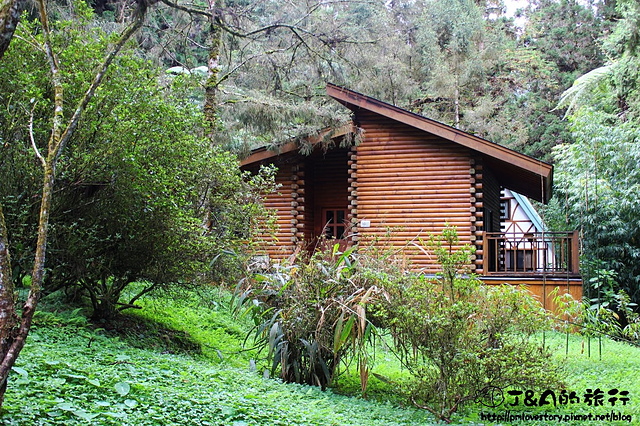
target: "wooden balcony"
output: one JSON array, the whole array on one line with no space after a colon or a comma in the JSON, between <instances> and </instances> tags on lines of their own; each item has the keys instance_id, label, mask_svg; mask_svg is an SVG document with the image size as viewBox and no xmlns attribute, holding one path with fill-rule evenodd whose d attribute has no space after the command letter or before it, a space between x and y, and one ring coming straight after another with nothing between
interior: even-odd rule
<instances>
[{"instance_id":1,"label":"wooden balcony","mask_svg":"<svg viewBox=\"0 0 640 426\"><path fill-rule=\"evenodd\" d=\"M489 232L485 233L483 244L483 276L520 277L528 276L533 277L568 278L579 277L579 252L577 231L571 232L553 232L514 234L508 234L496 232Z\"/></svg>"}]
</instances>

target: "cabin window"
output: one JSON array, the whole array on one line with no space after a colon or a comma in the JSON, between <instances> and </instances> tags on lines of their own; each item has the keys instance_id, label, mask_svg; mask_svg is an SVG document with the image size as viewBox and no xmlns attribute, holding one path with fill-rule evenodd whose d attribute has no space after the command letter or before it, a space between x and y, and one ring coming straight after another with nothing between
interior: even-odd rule
<instances>
[{"instance_id":1,"label":"cabin window","mask_svg":"<svg viewBox=\"0 0 640 426\"><path fill-rule=\"evenodd\" d=\"M510 220L510 200L508 199L502 199L500 203L500 217L501 221L505 221Z\"/></svg>"},{"instance_id":2,"label":"cabin window","mask_svg":"<svg viewBox=\"0 0 640 426\"><path fill-rule=\"evenodd\" d=\"M346 210L342 209L323 209L324 235L328 238L342 239L345 238L346 224Z\"/></svg>"}]
</instances>

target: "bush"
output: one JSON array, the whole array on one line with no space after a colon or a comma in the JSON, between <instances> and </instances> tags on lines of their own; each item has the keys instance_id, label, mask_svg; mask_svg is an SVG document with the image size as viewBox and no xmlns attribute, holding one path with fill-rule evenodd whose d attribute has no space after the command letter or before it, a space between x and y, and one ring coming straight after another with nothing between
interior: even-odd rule
<instances>
[{"instance_id":1,"label":"bush","mask_svg":"<svg viewBox=\"0 0 640 426\"><path fill-rule=\"evenodd\" d=\"M162 71L136 56L135 51L126 49L114 61L102 84L85 111L57 166L55 195L51 207L44 292L66 289L70 295L86 297L92 305L94 319L111 319L120 310L132 307L141 294L156 288L181 287L203 280L220 280L234 271L236 257L222 256L224 252L241 252L251 238L261 211L260 190L271 183L269 169L252 178L240 172L235 156L216 148L203 136L201 108L189 100L189 94L180 78L164 83ZM0 160L0 195L10 231L16 281L25 278L34 257L42 175L28 136L45 156L49 130L50 82L43 73L48 69L44 56L26 40L42 36L34 25L25 21L4 61L9 65L0 69L0 98L6 106L0 113L0 145L4 147ZM84 85L109 37L97 27L88 38L82 19L56 22L55 41L64 61L65 98L72 104L84 93ZM134 281L149 284L125 301L119 298ZM24 133L32 126L33 135Z\"/></svg>"},{"instance_id":2,"label":"bush","mask_svg":"<svg viewBox=\"0 0 640 426\"><path fill-rule=\"evenodd\" d=\"M553 365L547 348L536 340L535 334L551 325L551 320L540 304L527 291L511 286L484 287L474 276L465 273L474 250L467 246L460 247L455 228L447 228L441 237L432 237L428 243L442 267L442 273L432 277L405 271L387 259L385 264L364 254L354 255L354 248L338 254L336 245L330 253L317 252L308 260L300 258L294 265L277 265L268 273L255 275L240 284L233 304L237 312L249 313L256 323L252 334L258 347L265 349L272 374L278 374L283 380L326 387L333 382L340 362L357 362L362 392L366 392L369 374L369 359L375 349L372 339L382 329L388 329L393 337L392 350L411 375L399 388L415 406L429 410L441 420L449 421L452 414L467 402L478 401L494 406L500 405L505 388L541 389L560 385L557 366Z\"/></svg>"},{"instance_id":3,"label":"bush","mask_svg":"<svg viewBox=\"0 0 640 426\"><path fill-rule=\"evenodd\" d=\"M454 228L447 228L441 237L431 239L430 243L444 271L435 277L416 276L386 288L390 296L386 308L387 322L395 341L395 350L406 368L411 372L411 378L404 384L404 390L414 405L427 409L440 419L446 421L463 405L471 401L480 401L490 405L498 405L504 388L513 387L533 389L558 385L557 366L552 365L547 348L535 341L534 334L549 324L549 319L539 303L528 293L512 286L491 287L481 285L480 281L472 276L462 274L465 265L469 264L472 251L469 247L455 248L459 240Z\"/></svg>"},{"instance_id":4,"label":"bush","mask_svg":"<svg viewBox=\"0 0 640 426\"><path fill-rule=\"evenodd\" d=\"M367 306L381 297L383 291L375 285L376 281L359 272L353 254L353 247L340 254L336 244L328 253L318 252L309 259L299 256L295 264L275 266L269 273L257 274L241 282L236 292L234 303L237 312L249 313L255 321L255 327L252 333L257 346L268 351L267 356L272 376L278 374L284 381L321 386L323 390L332 383L341 361L357 359L363 393L366 389L369 374L366 344L375 332L375 328L367 319Z\"/></svg>"},{"instance_id":5,"label":"bush","mask_svg":"<svg viewBox=\"0 0 640 426\"><path fill-rule=\"evenodd\" d=\"M586 336L604 335L616 340L625 341L634 344L640 340L640 316L633 308L637 308L637 304L632 302L629 296L624 290L620 290L617 281L618 277L616 272L611 270L593 268L593 275L588 281L589 286L596 297L586 298L582 301L575 300L568 294L558 295L556 291L554 299L561 315L560 322L567 331L576 331Z\"/></svg>"}]
</instances>

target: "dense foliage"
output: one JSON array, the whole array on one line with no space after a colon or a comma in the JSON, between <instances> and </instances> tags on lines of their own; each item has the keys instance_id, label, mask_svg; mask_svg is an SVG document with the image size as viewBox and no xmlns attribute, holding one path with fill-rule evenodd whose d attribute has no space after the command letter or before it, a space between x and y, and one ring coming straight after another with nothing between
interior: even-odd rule
<instances>
[{"instance_id":1,"label":"dense foliage","mask_svg":"<svg viewBox=\"0 0 640 426\"><path fill-rule=\"evenodd\" d=\"M51 226L46 291L64 288L72 294L89 296L96 318L109 318L120 308L133 305L136 294L127 302L119 301L121 293L132 281L145 281L149 283L141 292L172 284L186 285L197 279L212 279L217 267L228 264L228 257L220 258L224 251L239 251L252 236L259 207L261 185L269 183L267 174L250 179L241 175L234 157L212 146L201 134L201 108L186 96L189 82L180 77L163 83L159 70L130 51L115 61L101 89L90 104L58 166L58 188L51 211ZM37 201L41 174L25 131L33 127L35 141L46 139L48 90L45 59L26 40L38 36L36 28L26 22L19 30L19 36L4 59L5 66L0 72L3 88L1 98L6 107L1 115L4 145L0 171L4 184L0 190L6 205L6 215L15 252L13 257L16 281L24 279L33 256L34 232L37 222ZM90 29L94 37L85 38L88 21L59 21L61 56L66 61L67 99L72 103L81 93L82 81L94 66L92 60L108 38L99 28Z\"/></svg>"},{"instance_id":2,"label":"dense foliage","mask_svg":"<svg viewBox=\"0 0 640 426\"><path fill-rule=\"evenodd\" d=\"M613 302L611 296L605 297L608 292L615 294L620 301L629 296L635 310L640 300L640 286L638 264L640 249L638 230L639 216L638 202L640 178L638 171L640 135L637 118L640 107L638 95L638 71L640 63L637 54L637 24L640 14L636 1L618 1L617 11L621 18L603 45L612 61L604 66L594 69L577 79L572 87L564 93L561 105L567 106L575 143L559 146L554 153L557 165L555 202L548 217L559 227L572 227L580 229L583 235L583 271L587 279L586 294L593 305ZM621 317L621 324L624 328L628 322L622 306L615 306L614 312Z\"/></svg>"},{"instance_id":3,"label":"dense foliage","mask_svg":"<svg viewBox=\"0 0 640 426\"><path fill-rule=\"evenodd\" d=\"M239 284L235 306L237 312L250 315L256 324L252 340L262 349L267 351L266 357L271 375L278 376L287 382L319 386L324 389L332 384L343 362L349 363L355 360L360 374L362 391L366 392L369 371L367 345L374 336L376 330L367 318L367 307L383 296L384 289L375 286L380 283L372 276L362 273L354 262L353 247L341 254L337 244L328 252L317 251L309 260L301 254L292 265L274 265L274 270L254 275Z\"/></svg>"},{"instance_id":4,"label":"dense foliage","mask_svg":"<svg viewBox=\"0 0 640 426\"><path fill-rule=\"evenodd\" d=\"M214 288L180 300L175 300L159 295L145 295L140 302L146 309L135 312L118 334L90 326L82 313L63 304L53 295L45 297L41 311L36 317L32 344L27 345L11 377L1 422L8 425L41 424L51 425L124 424L139 425L167 423L179 425L205 424L310 425L403 425L432 424L437 422L429 412L386 402L393 394L393 388L387 385L380 401L355 397L360 391L359 387L324 391L314 386L285 384L266 378L250 368L251 351L239 352L249 323L234 320L228 310L228 295ZM567 348L564 335L547 333L546 340L554 349L553 358L564 361L568 387L581 395L589 388L628 390L632 397L640 392L638 381L630 372L638 369L638 348L607 339L588 341L578 336L569 336ZM507 395L503 404L493 409L479 403L452 417L453 424L479 424L481 412L549 413L549 406L539 407L513 406L513 397ZM379 341L379 353L370 364L371 372L397 382L407 378L396 359L382 353L383 347ZM610 413L612 406L560 405L552 410L554 414ZM640 409L633 402L625 406L615 405L624 414L640 416ZM370 387L386 385L372 375ZM353 369L346 373L358 381L358 373ZM193 347L202 346L202 355ZM347 391L351 396L339 395Z\"/></svg>"},{"instance_id":5,"label":"dense foliage","mask_svg":"<svg viewBox=\"0 0 640 426\"><path fill-rule=\"evenodd\" d=\"M407 401L430 411L439 419L450 421L452 414L470 402L488 399L510 387L533 389L560 386L559 368L550 361L548 349L533 337L550 326L549 318L538 302L524 290L511 287L486 287L474 278L463 275L471 260L471 247L454 250L458 242L455 228L447 228L441 236L433 236L429 245L442 267L442 273L434 279L406 271L390 262L383 266L379 259L371 259L361 253L354 255L353 248L339 253L337 243L330 252L318 252L308 260L300 259L288 266L278 265L266 273L253 276L250 282L241 282L235 303L237 311L250 314L256 323L249 340L265 351L267 370L288 382L309 384L324 387L334 384L338 374L344 371L342 364L356 363L362 393L366 395L375 340L385 330L390 331L394 342L391 349L411 375L403 386Z\"/></svg>"},{"instance_id":6,"label":"dense foliage","mask_svg":"<svg viewBox=\"0 0 640 426\"><path fill-rule=\"evenodd\" d=\"M560 386L559 367L550 361L549 350L533 336L550 327L549 318L537 301L524 291L507 285L500 287L484 286L472 276L467 275L473 250L467 245L459 249L452 248L459 243L455 228L446 228L442 235L432 236L429 244L443 269L435 279L420 276L410 280L400 280L388 284L389 298L385 305L387 325L390 329L395 343L394 348L403 364L412 374L406 385L406 393L415 405L428 409L438 418L449 422L452 414L462 406L472 401L486 401L491 404L494 398L510 387L521 389L539 389Z\"/></svg>"}]
</instances>

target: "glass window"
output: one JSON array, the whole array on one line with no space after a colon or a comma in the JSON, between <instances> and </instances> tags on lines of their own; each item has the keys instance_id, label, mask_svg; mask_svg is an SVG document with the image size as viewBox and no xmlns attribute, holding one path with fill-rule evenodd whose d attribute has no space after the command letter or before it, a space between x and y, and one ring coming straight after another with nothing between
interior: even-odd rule
<instances>
[{"instance_id":1,"label":"glass window","mask_svg":"<svg viewBox=\"0 0 640 426\"><path fill-rule=\"evenodd\" d=\"M346 210L342 209L323 209L324 235L328 238L334 238L341 239L345 238L346 224Z\"/></svg>"}]
</instances>

